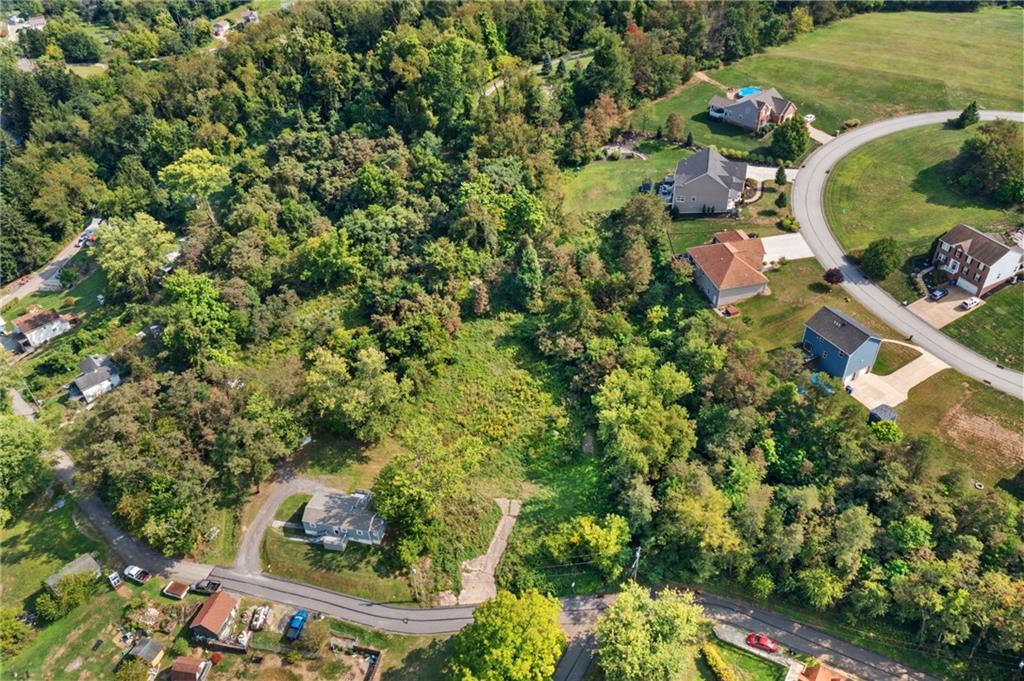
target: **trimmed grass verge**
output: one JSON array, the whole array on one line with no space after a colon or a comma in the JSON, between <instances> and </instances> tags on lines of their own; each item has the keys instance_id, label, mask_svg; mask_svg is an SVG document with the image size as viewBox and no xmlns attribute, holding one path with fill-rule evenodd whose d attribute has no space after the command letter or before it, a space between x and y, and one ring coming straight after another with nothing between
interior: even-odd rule
<instances>
[{"instance_id":1,"label":"trimmed grass verge","mask_svg":"<svg viewBox=\"0 0 1024 681\"><path fill-rule=\"evenodd\" d=\"M1016 285L1000 290L988 297L985 304L943 328L943 332L964 345L997 362L1020 371L1024 371L1024 286Z\"/></svg>"}]
</instances>

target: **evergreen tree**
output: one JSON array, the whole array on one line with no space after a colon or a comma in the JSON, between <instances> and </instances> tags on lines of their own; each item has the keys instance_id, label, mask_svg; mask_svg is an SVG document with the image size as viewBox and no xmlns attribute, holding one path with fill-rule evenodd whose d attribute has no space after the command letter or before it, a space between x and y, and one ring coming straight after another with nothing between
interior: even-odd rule
<instances>
[{"instance_id":1,"label":"evergreen tree","mask_svg":"<svg viewBox=\"0 0 1024 681\"><path fill-rule=\"evenodd\" d=\"M780 164L777 170L775 177L775 181L777 185L782 186L786 185L788 182L784 166Z\"/></svg>"},{"instance_id":2,"label":"evergreen tree","mask_svg":"<svg viewBox=\"0 0 1024 681\"><path fill-rule=\"evenodd\" d=\"M543 58L543 63L541 71L542 75L547 75L551 74L552 70L552 61L551 57L550 52L545 52Z\"/></svg>"},{"instance_id":3,"label":"evergreen tree","mask_svg":"<svg viewBox=\"0 0 1024 681\"><path fill-rule=\"evenodd\" d=\"M960 129L966 128L979 122L978 107L976 101L972 101L953 122L953 127Z\"/></svg>"},{"instance_id":4,"label":"evergreen tree","mask_svg":"<svg viewBox=\"0 0 1024 681\"><path fill-rule=\"evenodd\" d=\"M788 200L787 195L785 191L780 191L775 201L775 206L781 209L788 207Z\"/></svg>"},{"instance_id":5,"label":"evergreen tree","mask_svg":"<svg viewBox=\"0 0 1024 681\"><path fill-rule=\"evenodd\" d=\"M692 131L691 131L687 133L685 144L688 147L692 147L694 144L694 140Z\"/></svg>"},{"instance_id":6,"label":"evergreen tree","mask_svg":"<svg viewBox=\"0 0 1024 681\"><path fill-rule=\"evenodd\" d=\"M566 65L564 61L560 59L557 66L555 73L559 78L564 78L567 74L567 69Z\"/></svg>"},{"instance_id":7,"label":"evergreen tree","mask_svg":"<svg viewBox=\"0 0 1024 681\"><path fill-rule=\"evenodd\" d=\"M531 308L539 304L543 277L538 256L530 236L524 235L519 243L516 276L516 281L524 307Z\"/></svg>"}]
</instances>

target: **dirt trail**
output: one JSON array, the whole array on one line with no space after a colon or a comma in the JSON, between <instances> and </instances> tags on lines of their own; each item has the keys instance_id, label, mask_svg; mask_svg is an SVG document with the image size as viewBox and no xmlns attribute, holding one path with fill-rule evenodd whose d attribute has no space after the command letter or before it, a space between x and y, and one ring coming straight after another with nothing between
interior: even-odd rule
<instances>
[{"instance_id":1,"label":"dirt trail","mask_svg":"<svg viewBox=\"0 0 1024 681\"><path fill-rule=\"evenodd\" d=\"M495 499L502 512L502 517L498 524L486 553L463 562L461 570L462 578L462 591L456 596L450 590L439 595L439 600L442 605L463 605L480 603L496 596L496 587L494 576L498 564L507 546L508 540L521 509L521 500L499 498Z\"/></svg>"}]
</instances>

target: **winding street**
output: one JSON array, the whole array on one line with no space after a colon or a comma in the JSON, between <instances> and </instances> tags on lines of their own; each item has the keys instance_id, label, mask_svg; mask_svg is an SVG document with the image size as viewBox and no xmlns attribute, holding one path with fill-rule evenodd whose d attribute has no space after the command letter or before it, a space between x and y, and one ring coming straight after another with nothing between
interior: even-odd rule
<instances>
[{"instance_id":1,"label":"winding street","mask_svg":"<svg viewBox=\"0 0 1024 681\"><path fill-rule=\"evenodd\" d=\"M960 111L943 111L903 116L869 124L840 135L811 154L801 168L792 188L792 209L801 226L801 232L816 258L827 269L839 266L845 277L843 287L850 295L884 322L958 371L1019 399L1024 399L1024 374L1005 368L956 342L901 305L879 286L870 281L844 252L829 227L824 210L824 191L829 173L841 159L861 146L886 135L924 125L939 124L958 115ZM1024 113L1007 111L980 111L981 120L1004 118L1024 122Z\"/></svg>"}]
</instances>

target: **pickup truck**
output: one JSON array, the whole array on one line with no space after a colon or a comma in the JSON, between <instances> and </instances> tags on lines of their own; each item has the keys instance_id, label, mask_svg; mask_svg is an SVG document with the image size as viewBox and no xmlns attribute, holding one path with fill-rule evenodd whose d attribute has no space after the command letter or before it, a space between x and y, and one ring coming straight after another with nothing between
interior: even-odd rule
<instances>
[{"instance_id":1,"label":"pickup truck","mask_svg":"<svg viewBox=\"0 0 1024 681\"><path fill-rule=\"evenodd\" d=\"M151 576L149 572L135 565L130 565L124 568L123 573L126 578L138 584L144 584L149 580Z\"/></svg>"},{"instance_id":2,"label":"pickup truck","mask_svg":"<svg viewBox=\"0 0 1024 681\"><path fill-rule=\"evenodd\" d=\"M306 610L299 610L292 618L286 631L284 638L288 641L294 641L299 638L308 618L308 614Z\"/></svg>"},{"instance_id":3,"label":"pickup truck","mask_svg":"<svg viewBox=\"0 0 1024 681\"><path fill-rule=\"evenodd\" d=\"M202 594L212 594L221 590L221 584L222 583L206 579L198 582L191 586L191 591Z\"/></svg>"}]
</instances>

